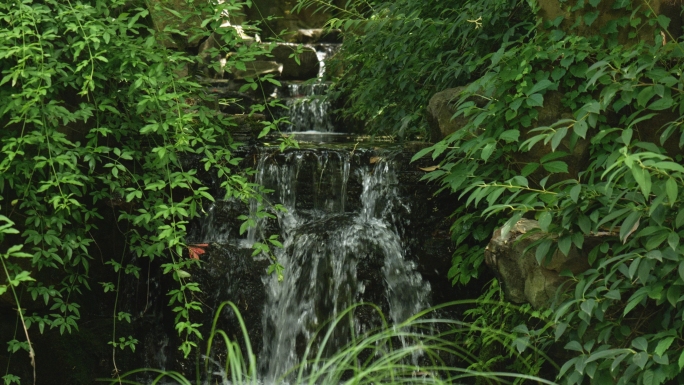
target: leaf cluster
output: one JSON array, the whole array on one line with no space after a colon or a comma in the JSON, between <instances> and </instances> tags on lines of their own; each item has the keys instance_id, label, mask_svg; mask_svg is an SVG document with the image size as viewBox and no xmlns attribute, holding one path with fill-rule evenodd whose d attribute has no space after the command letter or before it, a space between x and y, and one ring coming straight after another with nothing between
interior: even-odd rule
<instances>
[{"instance_id":1,"label":"leaf cluster","mask_svg":"<svg viewBox=\"0 0 684 385\"><path fill-rule=\"evenodd\" d=\"M343 31L344 43L340 52L330 61L331 73L339 73L339 79L335 83L332 95L346 101L343 114L363 122L370 133L406 137L425 136L427 128L425 112L429 99L435 92L464 84L480 75L486 63L484 58L504 42L517 39L533 18L526 1L516 0L477 1L471 0L433 3L413 0L400 0L387 2L348 2L347 12L339 12L341 17L329 20L328 27ZM332 1L299 1L307 5L316 5L320 8L331 7Z\"/></svg>"},{"instance_id":2,"label":"leaf cluster","mask_svg":"<svg viewBox=\"0 0 684 385\"><path fill-rule=\"evenodd\" d=\"M80 293L91 288L91 263L111 256L102 254L94 235L101 226L114 226L126 236L124 257L107 261L117 274L139 275L132 258L162 259L164 272L171 274L180 287L170 294L186 356L201 334L192 314L202 310L192 293L200 291L186 270L198 261L187 258L185 238L189 221L204 214L204 205L220 197L247 201L253 199L261 202L261 188L250 180L251 170L238 168L241 159L232 154L239 144L232 139L233 119L218 112L193 73L196 69L231 53L225 61L225 71L243 69L258 56L270 53L271 46L246 42L234 28L221 28L225 15L237 13L252 2L232 1L187 2L187 12L182 13L165 8L159 2L40 0L13 0L0 3L0 137L0 197L11 201L0 218L2 232L11 231L24 248L8 247L3 259L6 266L0 292L20 285L34 300L43 299L45 309L26 316L25 326L60 328L60 332L78 328ZM194 38L196 43L211 36L219 43L202 57L168 47L168 36ZM222 180L219 195L204 186L189 159L198 159L205 172L216 173ZM171 21L162 29L156 28L150 14L166 11ZM111 342L114 348L135 347L135 339L122 337ZM100 282L105 292L119 292L120 277L118 283ZM31 279L40 270L49 270L48 281ZM19 264L9 257L28 257L30 264ZM116 320L130 320L130 315L115 311ZM266 133L276 125L266 124Z\"/></svg>"},{"instance_id":3,"label":"leaf cluster","mask_svg":"<svg viewBox=\"0 0 684 385\"><path fill-rule=\"evenodd\" d=\"M441 166L426 176L462 198L468 214L454 229L461 241L479 239L473 229L493 222L501 225L505 235L520 218L537 219L545 236L532 246L540 265L557 251L568 256L573 248L585 254L591 269L576 276L569 275L574 289L559 294L553 307L554 339L565 347L568 359L557 374L562 383L660 384L669 380L682 381L681 372L684 367L684 347L680 339L683 316L684 256L681 241L684 218L680 195L684 184L681 148L684 143L681 125L684 114L683 51L679 41L662 37L669 20L663 15L642 22L656 27L652 41L620 46L610 35L585 37L557 28L559 23L549 22L549 30L531 29L529 38L503 44L486 58L490 61L482 76L470 84L458 102L456 116L463 115L469 120L465 127L415 156L431 155ZM482 266L482 249L460 248L455 257L456 267L449 273L455 281L465 282L473 275L472 266ZM483 99L487 103L475 104L473 98Z\"/></svg>"}]
</instances>

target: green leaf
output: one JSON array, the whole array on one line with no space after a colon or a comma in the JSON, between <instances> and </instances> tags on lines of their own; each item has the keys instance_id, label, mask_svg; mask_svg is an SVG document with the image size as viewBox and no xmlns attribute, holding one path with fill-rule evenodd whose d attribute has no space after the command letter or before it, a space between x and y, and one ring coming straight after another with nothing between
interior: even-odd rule
<instances>
[{"instance_id":1,"label":"green leaf","mask_svg":"<svg viewBox=\"0 0 684 385\"><path fill-rule=\"evenodd\" d=\"M587 360L586 362L589 363L596 360L609 357L614 357L620 354L622 354L626 351L630 351L626 349L607 349L605 350L599 351L591 354Z\"/></svg>"},{"instance_id":2,"label":"green leaf","mask_svg":"<svg viewBox=\"0 0 684 385\"><path fill-rule=\"evenodd\" d=\"M563 126L565 127L560 127L555 133L552 138L551 143L552 151L555 151L558 147L567 134L568 128L569 127Z\"/></svg>"},{"instance_id":3,"label":"green leaf","mask_svg":"<svg viewBox=\"0 0 684 385\"><path fill-rule=\"evenodd\" d=\"M543 106L544 99L542 95L537 93L537 94L528 95L530 96L526 99L526 103L528 107L536 107Z\"/></svg>"},{"instance_id":4,"label":"green leaf","mask_svg":"<svg viewBox=\"0 0 684 385\"><path fill-rule=\"evenodd\" d=\"M621 241L626 242L627 237L636 231L638 227L641 216L641 212L635 211L625 218L620 227L620 231L619 235Z\"/></svg>"},{"instance_id":5,"label":"green leaf","mask_svg":"<svg viewBox=\"0 0 684 385\"><path fill-rule=\"evenodd\" d=\"M659 14L657 17L657 21L660 26L664 29L667 30L671 21L670 18L663 14Z\"/></svg>"},{"instance_id":6,"label":"green leaf","mask_svg":"<svg viewBox=\"0 0 684 385\"><path fill-rule=\"evenodd\" d=\"M258 137L258 138L262 138L268 134L270 132L271 128L269 125L266 125L259 134Z\"/></svg>"},{"instance_id":7,"label":"green leaf","mask_svg":"<svg viewBox=\"0 0 684 385\"><path fill-rule=\"evenodd\" d=\"M582 189L582 185L581 184L577 184L571 189L569 194L573 202L577 203L579 199L579 195L580 195Z\"/></svg>"},{"instance_id":8,"label":"green leaf","mask_svg":"<svg viewBox=\"0 0 684 385\"><path fill-rule=\"evenodd\" d=\"M634 355L633 360L633 361L639 368L644 369L645 366L648 361L649 356L647 352L642 351Z\"/></svg>"},{"instance_id":9,"label":"green leaf","mask_svg":"<svg viewBox=\"0 0 684 385\"><path fill-rule=\"evenodd\" d=\"M578 225L583 233L588 235L591 231L591 222L590 218L585 215L580 215L580 216L578 220Z\"/></svg>"},{"instance_id":10,"label":"green leaf","mask_svg":"<svg viewBox=\"0 0 684 385\"><path fill-rule=\"evenodd\" d=\"M676 307L679 300L681 294L682 288L681 286L676 286L672 285L667 291L666 297L668 301L672 307Z\"/></svg>"},{"instance_id":11,"label":"green leaf","mask_svg":"<svg viewBox=\"0 0 684 385\"><path fill-rule=\"evenodd\" d=\"M655 350L655 354L662 356L668 350L675 339L675 337L667 337L662 339L658 342L658 343Z\"/></svg>"},{"instance_id":12,"label":"green leaf","mask_svg":"<svg viewBox=\"0 0 684 385\"><path fill-rule=\"evenodd\" d=\"M623 315L626 315L640 303L646 297L645 292L641 291L642 292L638 291L632 295L628 301L628 302L623 311ZM632 278L634 274L630 272L630 279Z\"/></svg>"},{"instance_id":13,"label":"green leaf","mask_svg":"<svg viewBox=\"0 0 684 385\"><path fill-rule=\"evenodd\" d=\"M645 86L639 93L637 97L637 104L642 107L646 107L647 104L653 97L656 94L654 86Z\"/></svg>"},{"instance_id":14,"label":"green leaf","mask_svg":"<svg viewBox=\"0 0 684 385\"><path fill-rule=\"evenodd\" d=\"M645 370L642 377L643 385L657 385L654 381L654 374L652 370Z\"/></svg>"},{"instance_id":15,"label":"green leaf","mask_svg":"<svg viewBox=\"0 0 684 385\"><path fill-rule=\"evenodd\" d=\"M678 360L678 366L680 371L684 369L684 351L683 349Z\"/></svg>"},{"instance_id":16,"label":"green leaf","mask_svg":"<svg viewBox=\"0 0 684 385\"><path fill-rule=\"evenodd\" d=\"M669 232L664 231L655 234L647 239L647 240L644 246L647 250L652 250L660 246L669 236Z\"/></svg>"},{"instance_id":17,"label":"green leaf","mask_svg":"<svg viewBox=\"0 0 684 385\"><path fill-rule=\"evenodd\" d=\"M515 110L509 109L508 111L507 109L505 115L506 121L510 121L517 117L517 111Z\"/></svg>"},{"instance_id":18,"label":"green leaf","mask_svg":"<svg viewBox=\"0 0 684 385\"><path fill-rule=\"evenodd\" d=\"M552 214L548 211L543 211L540 215L538 220L541 230L548 233L548 229L551 223L553 218Z\"/></svg>"},{"instance_id":19,"label":"green leaf","mask_svg":"<svg viewBox=\"0 0 684 385\"><path fill-rule=\"evenodd\" d=\"M677 172L684 173L684 166L681 165L677 163L668 161L661 161L663 162L658 162L653 165L660 170L664 170Z\"/></svg>"},{"instance_id":20,"label":"green leaf","mask_svg":"<svg viewBox=\"0 0 684 385\"><path fill-rule=\"evenodd\" d=\"M665 96L660 98L652 103L648 106L648 109L657 111L669 109L672 107L673 103L673 99L669 96Z\"/></svg>"},{"instance_id":21,"label":"green leaf","mask_svg":"<svg viewBox=\"0 0 684 385\"><path fill-rule=\"evenodd\" d=\"M500 140L504 140L505 142L510 143L517 142L519 139L520 135L520 131L518 130L505 130L499 137Z\"/></svg>"},{"instance_id":22,"label":"green leaf","mask_svg":"<svg viewBox=\"0 0 684 385\"><path fill-rule=\"evenodd\" d=\"M539 264L542 265L545 258L549 251L552 244L552 240L548 239L546 239L540 243L537 247L535 254L536 259Z\"/></svg>"},{"instance_id":23,"label":"green leaf","mask_svg":"<svg viewBox=\"0 0 684 385\"><path fill-rule=\"evenodd\" d=\"M529 176L531 174L535 171L537 170L540 165L539 163L528 163L521 171L521 175L525 177ZM684 219L684 214L683 215L683 221ZM684 208L682 212L684 213L684 212Z\"/></svg>"},{"instance_id":24,"label":"green leaf","mask_svg":"<svg viewBox=\"0 0 684 385\"><path fill-rule=\"evenodd\" d=\"M561 237L558 241L558 247L561 252L566 256L568 256L572 245L572 239L570 235L566 235Z\"/></svg>"},{"instance_id":25,"label":"green leaf","mask_svg":"<svg viewBox=\"0 0 684 385\"><path fill-rule=\"evenodd\" d=\"M567 173L568 171L568 167L566 163L562 161L551 161L553 162L549 162L542 164L543 167L546 171L554 173Z\"/></svg>"},{"instance_id":26,"label":"green leaf","mask_svg":"<svg viewBox=\"0 0 684 385\"><path fill-rule=\"evenodd\" d=\"M596 19L597 19L599 15L599 11L598 10L596 11L587 12L584 16L584 22L587 26L591 26Z\"/></svg>"},{"instance_id":27,"label":"green leaf","mask_svg":"<svg viewBox=\"0 0 684 385\"><path fill-rule=\"evenodd\" d=\"M607 298L617 300L621 300L621 295L619 290L611 290L604 295Z\"/></svg>"},{"instance_id":28,"label":"green leaf","mask_svg":"<svg viewBox=\"0 0 684 385\"><path fill-rule=\"evenodd\" d=\"M666 192L670 206L673 206L677 199L678 193L678 186L676 182L672 177L668 178L665 185L666 185Z\"/></svg>"},{"instance_id":29,"label":"green leaf","mask_svg":"<svg viewBox=\"0 0 684 385\"><path fill-rule=\"evenodd\" d=\"M574 340L569 342L565 345L564 349L569 350L580 352L583 352L583 349L581 344L577 341Z\"/></svg>"},{"instance_id":30,"label":"green leaf","mask_svg":"<svg viewBox=\"0 0 684 385\"><path fill-rule=\"evenodd\" d=\"M276 79L275 79L271 77L266 77L265 80L277 86L277 87L281 87L282 85L282 83Z\"/></svg>"},{"instance_id":31,"label":"green leaf","mask_svg":"<svg viewBox=\"0 0 684 385\"><path fill-rule=\"evenodd\" d=\"M596 304L596 301L593 299L589 299L581 303L580 308L583 312L589 315L591 315Z\"/></svg>"},{"instance_id":32,"label":"green leaf","mask_svg":"<svg viewBox=\"0 0 684 385\"><path fill-rule=\"evenodd\" d=\"M588 125L586 120L583 119L578 121L573 125L573 129L575 133L576 134L583 139L586 138L586 134L588 130Z\"/></svg>"},{"instance_id":33,"label":"green leaf","mask_svg":"<svg viewBox=\"0 0 684 385\"><path fill-rule=\"evenodd\" d=\"M488 143L482 150L481 157L485 162L488 160L494 151L496 147L496 143Z\"/></svg>"},{"instance_id":34,"label":"green leaf","mask_svg":"<svg viewBox=\"0 0 684 385\"><path fill-rule=\"evenodd\" d=\"M430 146L432 147L427 147L422 149L415 154L411 159L411 162L413 162L421 158L427 154L433 151L434 147Z\"/></svg>"},{"instance_id":35,"label":"green leaf","mask_svg":"<svg viewBox=\"0 0 684 385\"><path fill-rule=\"evenodd\" d=\"M648 349L648 344L647 340L643 337L637 337L632 341L631 346L638 350L645 351Z\"/></svg>"},{"instance_id":36,"label":"green leaf","mask_svg":"<svg viewBox=\"0 0 684 385\"><path fill-rule=\"evenodd\" d=\"M622 141L625 145L629 145L630 144L633 133L633 131L631 128L627 128L622 131L621 136Z\"/></svg>"},{"instance_id":37,"label":"green leaf","mask_svg":"<svg viewBox=\"0 0 684 385\"><path fill-rule=\"evenodd\" d=\"M644 169L637 165L634 165L631 169L633 177L639 186L641 190L644 197L649 197L652 185L651 182L651 176L648 170Z\"/></svg>"},{"instance_id":38,"label":"green leaf","mask_svg":"<svg viewBox=\"0 0 684 385\"><path fill-rule=\"evenodd\" d=\"M668 236L667 240L668 244L672 250L676 251L679 245L680 239L679 235L675 232L671 232Z\"/></svg>"},{"instance_id":39,"label":"green leaf","mask_svg":"<svg viewBox=\"0 0 684 385\"><path fill-rule=\"evenodd\" d=\"M544 79L534 84L534 85L531 89L524 93L527 95L531 95L548 88L554 84L554 83L548 80L548 79ZM543 104L543 100L542 98L542 102Z\"/></svg>"},{"instance_id":40,"label":"green leaf","mask_svg":"<svg viewBox=\"0 0 684 385\"><path fill-rule=\"evenodd\" d=\"M675 220L675 225L678 229L679 228L683 225L684 225L684 206L681 206L679 210L677 216Z\"/></svg>"}]
</instances>

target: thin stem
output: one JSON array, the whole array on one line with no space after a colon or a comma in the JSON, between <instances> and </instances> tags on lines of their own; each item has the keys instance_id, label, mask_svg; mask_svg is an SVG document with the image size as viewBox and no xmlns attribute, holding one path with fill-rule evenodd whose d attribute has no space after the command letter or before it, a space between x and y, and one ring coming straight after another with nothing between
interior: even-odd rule
<instances>
[{"instance_id":1,"label":"thin stem","mask_svg":"<svg viewBox=\"0 0 684 385\"><path fill-rule=\"evenodd\" d=\"M117 377L119 384L123 384L122 383L119 370L116 363L116 351L117 347L116 338L117 311L118 300L121 287L120 288L121 280L121 275L123 267L123 260L125 256L126 252L127 243L126 243L120 260L118 273L117 277L117 281L115 299L113 309L113 315L112 344L112 362L114 366L114 373Z\"/></svg>"},{"instance_id":2,"label":"thin stem","mask_svg":"<svg viewBox=\"0 0 684 385\"><path fill-rule=\"evenodd\" d=\"M21 322L29 347L29 355L31 363L33 370L33 384L36 385L36 373L35 352L32 345L28 332L27 328L21 307L19 299L15 290L14 286L11 281L9 272L5 263L4 258L0 258L0 264L1 262L6 276L9 282L9 286L13 294L13 296L17 305L17 311L19 315Z\"/></svg>"}]
</instances>

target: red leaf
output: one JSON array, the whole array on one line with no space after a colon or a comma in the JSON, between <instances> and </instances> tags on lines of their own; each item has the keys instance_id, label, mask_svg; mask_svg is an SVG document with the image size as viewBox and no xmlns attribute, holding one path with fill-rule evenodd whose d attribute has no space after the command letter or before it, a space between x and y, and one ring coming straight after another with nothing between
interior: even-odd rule
<instances>
[{"instance_id":1,"label":"red leaf","mask_svg":"<svg viewBox=\"0 0 684 385\"><path fill-rule=\"evenodd\" d=\"M205 253L207 251L203 248L205 248L209 246L208 244L196 244L192 245L187 246L190 258L199 260L200 258L199 256Z\"/></svg>"}]
</instances>

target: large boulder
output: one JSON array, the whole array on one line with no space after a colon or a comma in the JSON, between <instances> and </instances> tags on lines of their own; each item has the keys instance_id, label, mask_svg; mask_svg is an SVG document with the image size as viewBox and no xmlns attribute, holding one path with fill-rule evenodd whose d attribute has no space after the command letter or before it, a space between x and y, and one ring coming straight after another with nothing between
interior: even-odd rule
<instances>
[{"instance_id":1,"label":"large boulder","mask_svg":"<svg viewBox=\"0 0 684 385\"><path fill-rule=\"evenodd\" d=\"M503 284L504 290L507 300L516 303L530 303L534 308L539 308L547 304L555 295L558 290L564 283L568 282L568 278L561 275L562 271L568 271L574 274L578 274L588 269L589 265L587 257L583 250L589 250L597 243L598 238L586 239L584 249L579 251L573 244L567 256L557 249L550 258L541 263L537 262L535 254L536 248L529 248L532 244L548 234L541 232L525 235L533 229L538 229L539 225L537 221L526 219L520 219L507 234L503 235L501 229L496 230L485 251L485 261L488 266L493 269Z\"/></svg>"},{"instance_id":2,"label":"large boulder","mask_svg":"<svg viewBox=\"0 0 684 385\"><path fill-rule=\"evenodd\" d=\"M433 95L429 101L427 108L427 120L429 127L430 140L433 142L438 142L450 134L464 127L468 121L468 118L461 115L457 117L453 118L453 116L456 111L455 107L462 93L468 86L462 86L443 90ZM467 100L472 101L482 108L486 103L486 99L473 96Z\"/></svg>"},{"instance_id":3,"label":"large boulder","mask_svg":"<svg viewBox=\"0 0 684 385\"><path fill-rule=\"evenodd\" d=\"M272 59L276 62L282 64L282 68L281 79L288 80L306 80L318 77L320 63L315 50L310 47L302 47L302 52L296 55L296 46L285 44L279 44L271 51ZM298 56L299 64L294 56Z\"/></svg>"}]
</instances>

